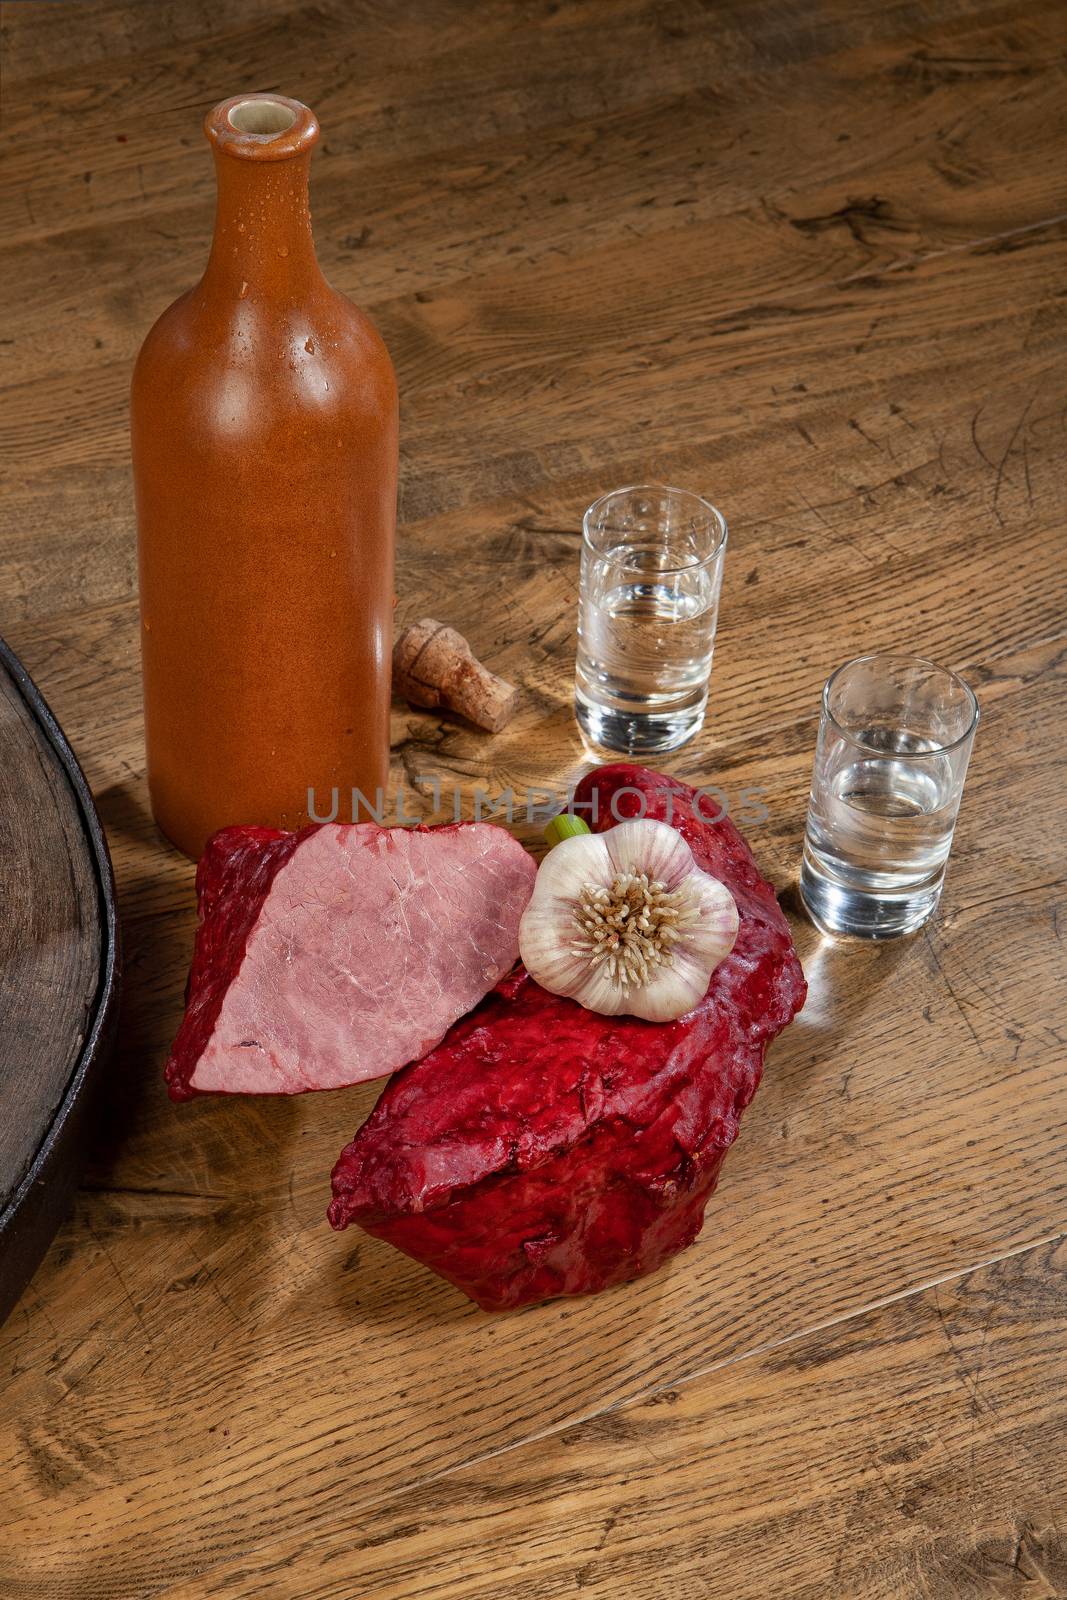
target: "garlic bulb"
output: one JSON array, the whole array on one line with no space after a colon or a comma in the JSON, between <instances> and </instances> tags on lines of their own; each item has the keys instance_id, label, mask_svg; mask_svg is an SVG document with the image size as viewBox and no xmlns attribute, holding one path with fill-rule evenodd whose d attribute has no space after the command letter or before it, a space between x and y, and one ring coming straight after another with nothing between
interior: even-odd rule
<instances>
[{"instance_id":1,"label":"garlic bulb","mask_svg":"<svg viewBox=\"0 0 1067 1600\"><path fill-rule=\"evenodd\" d=\"M519 925L520 956L532 977L551 992L572 997L587 1008L608 1015L627 1013L652 1021L673 1020L694 1008L706 991L712 971L733 949L738 927L738 912L731 891L696 865L691 849L680 833L666 823L645 819L624 822L601 834L583 832L564 838L546 856L539 869L532 896Z\"/></svg>"}]
</instances>

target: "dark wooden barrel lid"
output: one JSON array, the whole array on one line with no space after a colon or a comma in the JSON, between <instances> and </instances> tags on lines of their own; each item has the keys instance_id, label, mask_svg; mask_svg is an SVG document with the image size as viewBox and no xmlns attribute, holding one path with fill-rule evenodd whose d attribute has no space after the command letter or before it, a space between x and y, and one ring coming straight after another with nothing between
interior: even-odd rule
<instances>
[{"instance_id":1,"label":"dark wooden barrel lid","mask_svg":"<svg viewBox=\"0 0 1067 1600\"><path fill-rule=\"evenodd\" d=\"M90 1133L95 1092L113 1045L118 998L118 933L112 872L106 843L85 779L62 733L24 669L0 639L0 1321L9 1312L44 1253L70 1202Z\"/></svg>"}]
</instances>

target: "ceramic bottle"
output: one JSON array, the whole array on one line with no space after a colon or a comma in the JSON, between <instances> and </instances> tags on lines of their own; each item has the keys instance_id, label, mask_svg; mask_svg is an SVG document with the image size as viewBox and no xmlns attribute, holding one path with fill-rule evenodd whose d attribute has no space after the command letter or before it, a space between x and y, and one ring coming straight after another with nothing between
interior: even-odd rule
<instances>
[{"instance_id":1,"label":"ceramic bottle","mask_svg":"<svg viewBox=\"0 0 1067 1600\"><path fill-rule=\"evenodd\" d=\"M217 167L217 212L210 257L201 281L166 310L146 337L132 377L131 426L138 541L146 745L151 805L160 828L183 852L196 856L213 830L238 822L297 828L308 820L309 792L317 815L327 814L335 787L344 819L353 788L371 799L386 782L398 436L396 380L389 355L369 319L325 281L315 258L308 203L309 167L320 129L309 108L274 94L230 98L211 111L204 122Z\"/></svg>"}]
</instances>

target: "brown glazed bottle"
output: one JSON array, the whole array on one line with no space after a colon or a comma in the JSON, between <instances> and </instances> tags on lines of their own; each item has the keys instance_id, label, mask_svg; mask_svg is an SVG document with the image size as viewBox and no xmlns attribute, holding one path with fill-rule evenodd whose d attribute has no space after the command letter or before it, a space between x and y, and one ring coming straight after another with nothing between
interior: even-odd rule
<instances>
[{"instance_id":1,"label":"brown glazed bottle","mask_svg":"<svg viewBox=\"0 0 1067 1600\"><path fill-rule=\"evenodd\" d=\"M131 426L138 536L147 763L152 808L163 833L193 857L216 828L240 822L299 828L308 818L309 789L315 811L329 815L334 787L344 817L353 787L373 801L387 774L398 437L396 380L386 348L368 319L325 281L315 259L308 204L309 167L319 127L309 108L277 94L223 101L204 121L217 166L217 214L210 258L201 281L166 310L146 337L132 377Z\"/></svg>"}]
</instances>

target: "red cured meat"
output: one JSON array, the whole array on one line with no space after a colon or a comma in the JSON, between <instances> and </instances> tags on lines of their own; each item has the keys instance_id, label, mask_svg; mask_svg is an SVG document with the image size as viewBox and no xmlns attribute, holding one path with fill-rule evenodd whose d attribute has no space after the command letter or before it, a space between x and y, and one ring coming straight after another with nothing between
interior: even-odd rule
<instances>
[{"instance_id":1,"label":"red cured meat","mask_svg":"<svg viewBox=\"0 0 1067 1600\"><path fill-rule=\"evenodd\" d=\"M389 1073L421 1056L516 963L519 919L530 897L536 868L531 856L505 830L487 823L465 823L430 829L327 824L292 833L253 827L228 828L212 837L199 865L197 879L201 917L182 1024L165 1071L170 1093L178 1101L200 1092L289 1093L342 1086Z\"/></svg>"},{"instance_id":2,"label":"red cured meat","mask_svg":"<svg viewBox=\"0 0 1067 1600\"><path fill-rule=\"evenodd\" d=\"M521 968L509 976L426 1057L394 1077L334 1169L330 1222L340 1230L355 1221L448 1279L485 1309L505 1309L553 1297L593 1292L652 1271L694 1239L740 1118L759 1084L766 1045L800 1009L807 989L786 920L741 836L730 820L703 821L689 786L645 769L622 764L596 769L578 786L578 802L597 801L597 831L640 813L669 821L687 838L699 865L731 887L741 921L734 951L715 971L701 1005L676 1022L656 1024L629 1017L603 1017L542 989Z\"/></svg>"}]
</instances>

